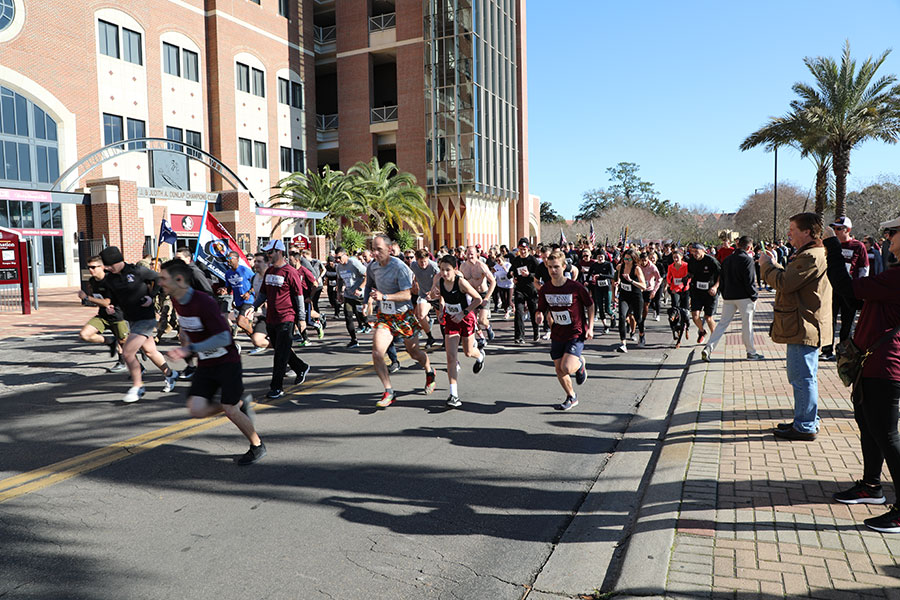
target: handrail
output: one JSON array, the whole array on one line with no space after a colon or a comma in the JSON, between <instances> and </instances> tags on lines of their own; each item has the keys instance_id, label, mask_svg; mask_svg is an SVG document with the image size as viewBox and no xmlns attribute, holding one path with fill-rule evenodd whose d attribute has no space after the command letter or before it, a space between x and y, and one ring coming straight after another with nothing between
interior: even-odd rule
<instances>
[{"instance_id":1,"label":"handrail","mask_svg":"<svg viewBox=\"0 0 900 600\"><path fill-rule=\"evenodd\" d=\"M384 107L371 108L371 113L370 122L371 124L395 121L398 121L398 106L384 106Z\"/></svg>"},{"instance_id":2,"label":"handrail","mask_svg":"<svg viewBox=\"0 0 900 600\"><path fill-rule=\"evenodd\" d=\"M375 32L390 29L396 27L396 13L387 13L379 15L373 16L369 18L369 32Z\"/></svg>"},{"instance_id":3,"label":"handrail","mask_svg":"<svg viewBox=\"0 0 900 600\"><path fill-rule=\"evenodd\" d=\"M338 114L316 114L316 129L320 131L324 131L337 129L339 123Z\"/></svg>"},{"instance_id":4,"label":"handrail","mask_svg":"<svg viewBox=\"0 0 900 600\"><path fill-rule=\"evenodd\" d=\"M335 41L337 36L336 33L336 26L314 26L314 41L323 44Z\"/></svg>"}]
</instances>

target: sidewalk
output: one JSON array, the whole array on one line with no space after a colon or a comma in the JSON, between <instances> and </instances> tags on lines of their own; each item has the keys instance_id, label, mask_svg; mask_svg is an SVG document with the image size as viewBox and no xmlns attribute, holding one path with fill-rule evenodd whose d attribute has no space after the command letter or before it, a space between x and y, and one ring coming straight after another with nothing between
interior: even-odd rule
<instances>
[{"instance_id":1,"label":"sidewalk","mask_svg":"<svg viewBox=\"0 0 900 600\"><path fill-rule=\"evenodd\" d=\"M70 333L75 335L91 317L97 314L97 307L83 307L77 297L78 287L62 288L38 289L39 309L34 311L29 315L24 315L19 312L0 312L0 340L13 337L22 338L53 333Z\"/></svg>"},{"instance_id":2,"label":"sidewalk","mask_svg":"<svg viewBox=\"0 0 900 600\"><path fill-rule=\"evenodd\" d=\"M619 593L659 594L664 590L667 597L764 598L900 598L900 536L876 533L863 526L863 519L885 512L889 506L848 506L833 502L830 495L862 477L861 455L850 395L837 376L834 363L821 363L819 372L821 429L815 442L776 441L770 430L778 422L792 420L792 390L786 379L785 345L774 344L764 332L772 318L772 294L764 294L757 306L756 344L767 360L756 362L745 360L738 319L708 364L699 361L699 347L688 376L697 379L698 385L683 390L664 444L676 456L680 454L683 478L679 498L668 498L676 525L671 553L658 552L657 560L668 562L665 582L646 582ZM666 509L659 503L655 508L644 501L636 532L650 523L658 524ZM889 504L894 501L892 486L885 486ZM634 573L623 572L623 580L635 582ZM628 549L639 554L646 558L647 548ZM640 563L626 560L626 567ZM631 543L640 545L637 534Z\"/></svg>"}]
</instances>

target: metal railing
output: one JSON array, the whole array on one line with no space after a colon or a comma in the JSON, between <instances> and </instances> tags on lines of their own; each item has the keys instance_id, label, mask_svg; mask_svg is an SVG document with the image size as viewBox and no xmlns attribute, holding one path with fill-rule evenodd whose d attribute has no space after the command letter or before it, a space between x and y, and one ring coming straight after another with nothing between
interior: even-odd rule
<instances>
[{"instance_id":1,"label":"metal railing","mask_svg":"<svg viewBox=\"0 0 900 600\"><path fill-rule=\"evenodd\" d=\"M388 13L379 15L369 18L369 32L375 32L395 28L396 26L396 13Z\"/></svg>"},{"instance_id":2,"label":"metal railing","mask_svg":"<svg viewBox=\"0 0 900 600\"><path fill-rule=\"evenodd\" d=\"M316 43L325 44L336 41L336 26L327 26L323 27L319 26L314 26L314 40Z\"/></svg>"},{"instance_id":3,"label":"metal railing","mask_svg":"<svg viewBox=\"0 0 900 600\"><path fill-rule=\"evenodd\" d=\"M398 106L384 106L384 107L371 108L370 124L389 122L398 120Z\"/></svg>"},{"instance_id":4,"label":"metal railing","mask_svg":"<svg viewBox=\"0 0 900 600\"><path fill-rule=\"evenodd\" d=\"M337 129L339 123L338 114L316 114L316 129L320 131L324 131Z\"/></svg>"}]
</instances>

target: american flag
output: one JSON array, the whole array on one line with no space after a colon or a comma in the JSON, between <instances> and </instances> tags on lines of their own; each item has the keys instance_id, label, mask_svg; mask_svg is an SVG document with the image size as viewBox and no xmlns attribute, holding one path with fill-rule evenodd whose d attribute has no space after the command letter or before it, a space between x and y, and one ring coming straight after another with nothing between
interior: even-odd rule
<instances>
[{"instance_id":1,"label":"american flag","mask_svg":"<svg viewBox=\"0 0 900 600\"><path fill-rule=\"evenodd\" d=\"M589 242L591 247L594 247L596 242L596 238L594 229L592 220L590 223L589 236Z\"/></svg>"},{"instance_id":2,"label":"american flag","mask_svg":"<svg viewBox=\"0 0 900 600\"><path fill-rule=\"evenodd\" d=\"M559 245L562 246L565 244L567 244L567 240L564 232L561 228L560 235L560 240Z\"/></svg>"}]
</instances>

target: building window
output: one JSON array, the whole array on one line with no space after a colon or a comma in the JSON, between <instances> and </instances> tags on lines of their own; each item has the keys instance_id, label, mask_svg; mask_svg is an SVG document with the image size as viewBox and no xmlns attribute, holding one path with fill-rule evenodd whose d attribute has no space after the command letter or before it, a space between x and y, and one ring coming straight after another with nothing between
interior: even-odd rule
<instances>
[{"instance_id":1,"label":"building window","mask_svg":"<svg viewBox=\"0 0 900 600\"><path fill-rule=\"evenodd\" d=\"M179 54L180 50L177 46L164 42L163 43L163 50L164 72L171 75L180 76L180 65Z\"/></svg>"},{"instance_id":2,"label":"building window","mask_svg":"<svg viewBox=\"0 0 900 600\"><path fill-rule=\"evenodd\" d=\"M166 139L172 140L176 142L183 142L183 131L181 128L166 126ZM168 144L169 149L177 151L183 151L184 149L183 144L179 143L177 144Z\"/></svg>"},{"instance_id":3,"label":"building window","mask_svg":"<svg viewBox=\"0 0 900 600\"><path fill-rule=\"evenodd\" d=\"M142 58L142 53L141 34L123 27L123 58L128 62L139 65L143 65Z\"/></svg>"},{"instance_id":4,"label":"building window","mask_svg":"<svg viewBox=\"0 0 900 600\"><path fill-rule=\"evenodd\" d=\"M241 63L237 63L237 90L250 93L250 67Z\"/></svg>"},{"instance_id":5,"label":"building window","mask_svg":"<svg viewBox=\"0 0 900 600\"><path fill-rule=\"evenodd\" d=\"M265 97L265 85L264 72L254 68L252 70L252 94L262 97Z\"/></svg>"},{"instance_id":6,"label":"building window","mask_svg":"<svg viewBox=\"0 0 900 600\"><path fill-rule=\"evenodd\" d=\"M253 166L259 168L267 168L267 161L266 144L262 142L254 142L254 155Z\"/></svg>"},{"instance_id":7,"label":"building window","mask_svg":"<svg viewBox=\"0 0 900 600\"><path fill-rule=\"evenodd\" d=\"M278 15L285 17L289 17L289 10L290 0L278 0Z\"/></svg>"},{"instance_id":8,"label":"building window","mask_svg":"<svg viewBox=\"0 0 900 600\"><path fill-rule=\"evenodd\" d=\"M0 181L16 182L10 187L20 187L44 189L59 177L59 157L57 145L57 126L54 120L40 108L23 96L7 88L0 86Z\"/></svg>"},{"instance_id":9,"label":"building window","mask_svg":"<svg viewBox=\"0 0 900 600\"><path fill-rule=\"evenodd\" d=\"M291 106L295 108L302 109L303 107L303 97L302 84L298 82L291 82Z\"/></svg>"},{"instance_id":10,"label":"building window","mask_svg":"<svg viewBox=\"0 0 900 600\"><path fill-rule=\"evenodd\" d=\"M253 166L252 159L252 143L250 139L238 138L239 148L239 165L244 166L251 167Z\"/></svg>"},{"instance_id":11,"label":"building window","mask_svg":"<svg viewBox=\"0 0 900 600\"><path fill-rule=\"evenodd\" d=\"M284 147L280 147L280 170L283 172L292 172L291 166L291 149Z\"/></svg>"},{"instance_id":12,"label":"building window","mask_svg":"<svg viewBox=\"0 0 900 600\"><path fill-rule=\"evenodd\" d=\"M200 153L192 150L190 148L202 149L202 138L201 133L196 131L186 130L185 133L185 142L188 147L187 152L191 157L200 158Z\"/></svg>"},{"instance_id":13,"label":"building window","mask_svg":"<svg viewBox=\"0 0 900 600\"><path fill-rule=\"evenodd\" d=\"M256 5L260 5L260 0L249 0L252 2L258 4Z\"/></svg>"},{"instance_id":14,"label":"building window","mask_svg":"<svg viewBox=\"0 0 900 600\"><path fill-rule=\"evenodd\" d=\"M100 48L101 54L119 59L118 26L102 20L98 20Z\"/></svg>"},{"instance_id":15,"label":"building window","mask_svg":"<svg viewBox=\"0 0 900 600\"><path fill-rule=\"evenodd\" d=\"M304 150L293 149L293 172L305 172L304 161Z\"/></svg>"},{"instance_id":16,"label":"building window","mask_svg":"<svg viewBox=\"0 0 900 600\"><path fill-rule=\"evenodd\" d=\"M146 137L145 121L135 119L127 118L127 140L136 139ZM146 142L138 142L136 143L132 143L128 145L128 149L138 150L142 150L146 148Z\"/></svg>"},{"instance_id":17,"label":"building window","mask_svg":"<svg viewBox=\"0 0 900 600\"><path fill-rule=\"evenodd\" d=\"M11 25L15 16L15 4L14 0L0 0L0 31L2 31Z\"/></svg>"},{"instance_id":18,"label":"building window","mask_svg":"<svg viewBox=\"0 0 900 600\"><path fill-rule=\"evenodd\" d=\"M278 103L290 105L290 83L288 80L278 77Z\"/></svg>"},{"instance_id":19,"label":"building window","mask_svg":"<svg viewBox=\"0 0 900 600\"><path fill-rule=\"evenodd\" d=\"M103 113L104 145L109 145L123 140L123 120L121 116L114 115Z\"/></svg>"},{"instance_id":20,"label":"building window","mask_svg":"<svg viewBox=\"0 0 900 600\"><path fill-rule=\"evenodd\" d=\"M199 55L192 51L183 48L183 75L185 78L195 82L199 82Z\"/></svg>"},{"instance_id":21,"label":"building window","mask_svg":"<svg viewBox=\"0 0 900 600\"><path fill-rule=\"evenodd\" d=\"M280 171L289 173L298 172L302 173L305 171L304 166L304 152L301 150L284 147L280 147Z\"/></svg>"},{"instance_id":22,"label":"building window","mask_svg":"<svg viewBox=\"0 0 900 600\"><path fill-rule=\"evenodd\" d=\"M65 273L64 247L64 238L61 236L41 236L43 253L42 268L43 274L61 274Z\"/></svg>"}]
</instances>

